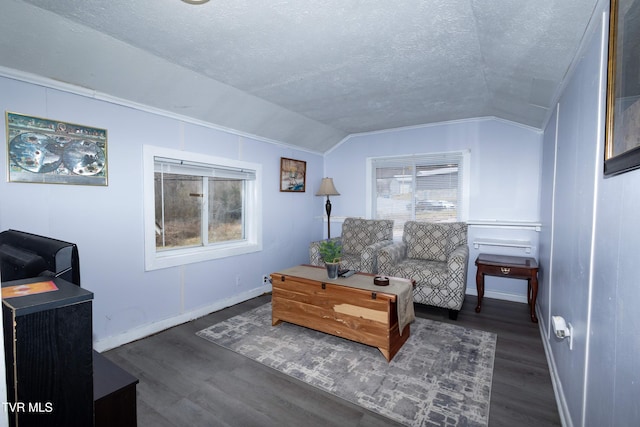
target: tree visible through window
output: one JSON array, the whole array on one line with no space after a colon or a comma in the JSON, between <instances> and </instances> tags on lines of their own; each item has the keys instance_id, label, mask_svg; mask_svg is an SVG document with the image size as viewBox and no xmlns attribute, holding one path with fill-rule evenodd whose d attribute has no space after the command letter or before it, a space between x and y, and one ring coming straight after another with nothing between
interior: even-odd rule
<instances>
[{"instance_id":1,"label":"tree visible through window","mask_svg":"<svg viewBox=\"0 0 640 427\"><path fill-rule=\"evenodd\" d=\"M240 179L206 177L157 172L155 172L155 216L158 229L156 244L158 250L169 249L238 240L244 239L243 214L243 193L244 181ZM205 228L207 233L202 233Z\"/></svg>"},{"instance_id":2,"label":"tree visible through window","mask_svg":"<svg viewBox=\"0 0 640 427\"><path fill-rule=\"evenodd\" d=\"M244 185L243 181L235 179L215 178L209 180L209 215L208 230L209 242L220 242L238 240L244 239L244 232L243 221L244 213L243 203Z\"/></svg>"},{"instance_id":3,"label":"tree visible through window","mask_svg":"<svg viewBox=\"0 0 640 427\"><path fill-rule=\"evenodd\" d=\"M147 270L253 252L261 249L261 224L260 165L239 161L205 156L198 154L145 146L145 263Z\"/></svg>"}]
</instances>

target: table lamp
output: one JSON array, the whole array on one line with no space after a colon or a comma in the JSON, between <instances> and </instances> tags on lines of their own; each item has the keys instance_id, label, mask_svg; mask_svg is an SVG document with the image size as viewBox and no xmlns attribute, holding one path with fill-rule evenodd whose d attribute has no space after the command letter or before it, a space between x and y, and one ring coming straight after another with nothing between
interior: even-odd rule
<instances>
[{"instance_id":1,"label":"table lamp","mask_svg":"<svg viewBox=\"0 0 640 427\"><path fill-rule=\"evenodd\" d=\"M316 194L318 196L326 196L326 202L325 207L327 216L328 228L328 233L327 238L330 239L330 221L331 207L330 196L336 196L341 194L336 190L332 178L323 178L321 182L320 188Z\"/></svg>"}]
</instances>

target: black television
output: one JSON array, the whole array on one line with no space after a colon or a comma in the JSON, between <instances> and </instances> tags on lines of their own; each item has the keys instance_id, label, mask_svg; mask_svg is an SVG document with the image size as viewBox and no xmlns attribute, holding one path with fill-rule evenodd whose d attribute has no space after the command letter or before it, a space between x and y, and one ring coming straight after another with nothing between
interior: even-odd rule
<instances>
[{"instance_id":1,"label":"black television","mask_svg":"<svg viewBox=\"0 0 640 427\"><path fill-rule=\"evenodd\" d=\"M76 244L71 243L52 238L15 230L7 230L0 233L0 271L2 283L3 282L42 276L58 277L80 286L79 256Z\"/></svg>"}]
</instances>

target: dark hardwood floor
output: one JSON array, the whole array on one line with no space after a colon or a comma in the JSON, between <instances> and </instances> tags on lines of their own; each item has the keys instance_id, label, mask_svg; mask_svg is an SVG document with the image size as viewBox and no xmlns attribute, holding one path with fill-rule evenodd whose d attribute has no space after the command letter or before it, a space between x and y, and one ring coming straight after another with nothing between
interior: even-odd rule
<instances>
[{"instance_id":1,"label":"dark hardwood floor","mask_svg":"<svg viewBox=\"0 0 640 427\"><path fill-rule=\"evenodd\" d=\"M168 426L340 426L395 426L399 424L303 383L196 336L197 331L270 301L270 295L264 295L104 353L110 359L140 379L137 394L138 426ZM492 389L489 427L557 426L561 424L538 326L530 322L526 305L484 298L482 313L475 313L476 298L468 295L457 321L448 320L448 311L416 304L416 316L498 333Z\"/></svg>"}]
</instances>

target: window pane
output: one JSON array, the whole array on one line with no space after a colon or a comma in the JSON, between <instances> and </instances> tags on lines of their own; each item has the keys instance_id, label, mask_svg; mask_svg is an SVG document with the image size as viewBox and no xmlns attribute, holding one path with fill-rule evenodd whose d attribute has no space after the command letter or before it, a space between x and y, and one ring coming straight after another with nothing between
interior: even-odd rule
<instances>
[{"instance_id":1,"label":"window pane","mask_svg":"<svg viewBox=\"0 0 640 427\"><path fill-rule=\"evenodd\" d=\"M262 250L262 165L255 163L145 145L143 149L144 159L144 190L143 194L144 204L145 270L153 270L252 253Z\"/></svg>"},{"instance_id":2,"label":"window pane","mask_svg":"<svg viewBox=\"0 0 640 427\"><path fill-rule=\"evenodd\" d=\"M235 179L219 178L209 178L209 215L208 238L210 243L238 240L244 239L243 217L244 213L243 202L243 189L244 185L243 181Z\"/></svg>"},{"instance_id":3,"label":"window pane","mask_svg":"<svg viewBox=\"0 0 640 427\"><path fill-rule=\"evenodd\" d=\"M390 219L394 220L394 238L398 238L402 236L403 229L405 221L413 219L413 207L412 203L413 185L413 166L393 167L382 167L376 168L376 186L377 190L376 205L376 219Z\"/></svg>"},{"instance_id":4,"label":"window pane","mask_svg":"<svg viewBox=\"0 0 640 427\"><path fill-rule=\"evenodd\" d=\"M156 248L159 250L202 245L201 232L201 215L203 191L202 190L202 177L186 175L155 172L155 201L156 237Z\"/></svg>"},{"instance_id":5,"label":"window pane","mask_svg":"<svg viewBox=\"0 0 640 427\"><path fill-rule=\"evenodd\" d=\"M433 222L452 221L456 221L457 215L458 165L451 165L446 164L440 165L417 166L416 179L416 201L415 199L416 220Z\"/></svg>"},{"instance_id":6,"label":"window pane","mask_svg":"<svg viewBox=\"0 0 640 427\"><path fill-rule=\"evenodd\" d=\"M412 220L435 222L443 222L456 221L458 217L459 196L461 192L462 160L460 153L442 153L433 155L399 157L375 159L373 163L373 169L375 184L373 199L375 204L374 209L375 219L394 219L394 239L401 240L405 221Z\"/></svg>"}]
</instances>

